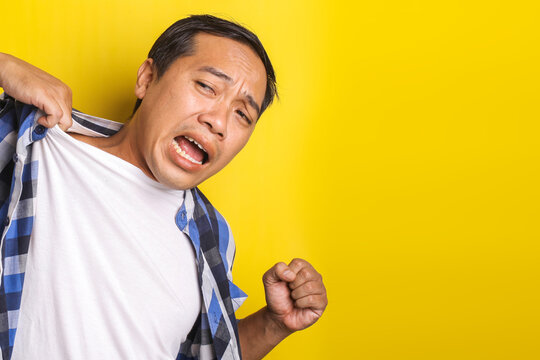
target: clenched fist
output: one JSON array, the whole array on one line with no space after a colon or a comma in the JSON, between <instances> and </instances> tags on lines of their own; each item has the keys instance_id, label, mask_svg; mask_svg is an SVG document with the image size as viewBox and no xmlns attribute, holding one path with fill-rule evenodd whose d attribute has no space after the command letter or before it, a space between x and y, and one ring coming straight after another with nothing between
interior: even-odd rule
<instances>
[{"instance_id":1,"label":"clenched fist","mask_svg":"<svg viewBox=\"0 0 540 360\"><path fill-rule=\"evenodd\" d=\"M24 103L33 105L42 110L46 115L37 120L42 125L50 128L58 124L64 131L70 127L72 123L71 115L72 107L72 96L71 89L65 84L56 78L32 65L17 58L7 54L0 53L0 85L8 95Z\"/></svg>"},{"instance_id":2,"label":"clenched fist","mask_svg":"<svg viewBox=\"0 0 540 360\"><path fill-rule=\"evenodd\" d=\"M288 331L292 332L304 329L315 323L322 315L328 303L326 290L322 280L322 276L316 271L310 263L302 259L293 259L288 266L282 262L276 264L264 274L263 281L268 311L271 316L276 323Z\"/></svg>"}]
</instances>

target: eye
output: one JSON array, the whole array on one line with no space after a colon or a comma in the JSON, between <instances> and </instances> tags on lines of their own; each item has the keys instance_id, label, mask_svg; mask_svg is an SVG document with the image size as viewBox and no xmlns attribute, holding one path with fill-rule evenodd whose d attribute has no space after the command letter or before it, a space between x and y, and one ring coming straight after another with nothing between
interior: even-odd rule
<instances>
[{"instance_id":1,"label":"eye","mask_svg":"<svg viewBox=\"0 0 540 360\"><path fill-rule=\"evenodd\" d=\"M248 116L244 114L241 110L237 110L236 112L250 125L252 124L252 120L250 120Z\"/></svg>"},{"instance_id":2,"label":"eye","mask_svg":"<svg viewBox=\"0 0 540 360\"><path fill-rule=\"evenodd\" d=\"M215 93L214 89L210 86L200 81L196 81L197 85L205 91L210 93L215 94Z\"/></svg>"}]
</instances>

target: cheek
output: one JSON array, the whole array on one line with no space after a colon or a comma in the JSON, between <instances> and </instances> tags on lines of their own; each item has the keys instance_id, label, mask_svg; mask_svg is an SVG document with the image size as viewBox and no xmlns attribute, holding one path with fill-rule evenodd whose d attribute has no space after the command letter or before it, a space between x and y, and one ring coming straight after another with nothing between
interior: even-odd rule
<instances>
[{"instance_id":1,"label":"cheek","mask_svg":"<svg viewBox=\"0 0 540 360\"><path fill-rule=\"evenodd\" d=\"M226 157L227 159L227 163L229 162L244 148L248 141L250 136L249 135L245 135L234 139L234 142L232 138L229 144Z\"/></svg>"},{"instance_id":2,"label":"cheek","mask_svg":"<svg viewBox=\"0 0 540 360\"><path fill-rule=\"evenodd\" d=\"M209 102L210 100L205 98L201 95L194 89L187 86L185 86L174 90L169 96L169 100L166 105L169 110L173 112L178 116L184 117L192 115L197 113L208 107L210 103Z\"/></svg>"}]
</instances>

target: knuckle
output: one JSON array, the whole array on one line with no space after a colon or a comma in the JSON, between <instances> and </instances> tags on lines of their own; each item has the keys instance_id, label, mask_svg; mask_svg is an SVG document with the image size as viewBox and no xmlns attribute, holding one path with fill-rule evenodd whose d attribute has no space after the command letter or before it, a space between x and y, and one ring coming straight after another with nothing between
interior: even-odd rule
<instances>
[{"instance_id":1,"label":"knuckle","mask_svg":"<svg viewBox=\"0 0 540 360\"><path fill-rule=\"evenodd\" d=\"M298 274L304 278L308 278L310 274L309 270L305 268L304 268L300 270Z\"/></svg>"}]
</instances>

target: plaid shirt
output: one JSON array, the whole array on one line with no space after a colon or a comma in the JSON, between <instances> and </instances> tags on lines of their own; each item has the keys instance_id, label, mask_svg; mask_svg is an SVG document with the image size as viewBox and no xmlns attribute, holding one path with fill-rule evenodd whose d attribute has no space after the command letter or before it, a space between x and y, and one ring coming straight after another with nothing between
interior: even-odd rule
<instances>
[{"instance_id":1,"label":"plaid shirt","mask_svg":"<svg viewBox=\"0 0 540 360\"><path fill-rule=\"evenodd\" d=\"M36 108L18 102L3 93L0 97L0 220L3 224L1 241L0 328L0 345L3 360L10 359L16 334L29 244L35 213L36 190L38 170L38 162L32 160L32 144L46 136L47 129L36 122L40 115ZM192 329L180 347L177 359L241 359L235 312L247 296L232 283L231 271L235 252L235 246L230 229L225 220L210 203L198 188L186 190L182 205L176 216L176 223L179 229L189 237L193 244L197 256L198 278L202 295L201 311ZM87 129L108 137L120 129L121 124L107 120L93 117L74 111L73 120Z\"/></svg>"}]
</instances>

